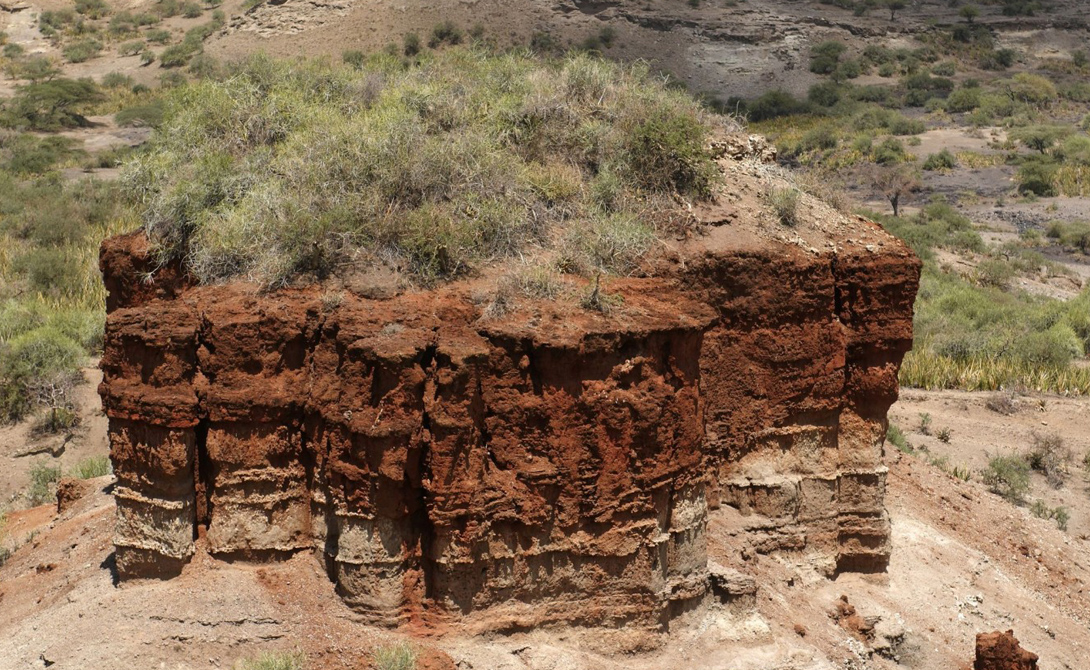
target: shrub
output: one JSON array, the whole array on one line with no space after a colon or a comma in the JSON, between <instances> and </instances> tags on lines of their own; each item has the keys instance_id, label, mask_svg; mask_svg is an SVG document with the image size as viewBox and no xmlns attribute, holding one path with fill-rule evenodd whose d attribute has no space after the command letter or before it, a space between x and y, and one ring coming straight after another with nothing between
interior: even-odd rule
<instances>
[{"instance_id":1,"label":"shrub","mask_svg":"<svg viewBox=\"0 0 1090 670\"><path fill-rule=\"evenodd\" d=\"M64 248L50 247L34 247L17 258L14 267L27 276L32 289L40 294L57 295L71 294L79 288L81 277L80 268L70 261L70 251Z\"/></svg>"},{"instance_id":2,"label":"shrub","mask_svg":"<svg viewBox=\"0 0 1090 670\"><path fill-rule=\"evenodd\" d=\"M1026 73L1019 73L1012 78L1001 83L1006 92L1007 96L1014 100L1027 103L1036 104L1048 103L1057 100L1058 94L1055 86L1047 77Z\"/></svg>"},{"instance_id":3,"label":"shrub","mask_svg":"<svg viewBox=\"0 0 1090 670\"><path fill-rule=\"evenodd\" d=\"M751 121L761 121L779 117L805 113L809 111L809 107L805 103L798 100L785 91L777 89L763 94L746 105L747 118Z\"/></svg>"},{"instance_id":4,"label":"shrub","mask_svg":"<svg viewBox=\"0 0 1090 670\"><path fill-rule=\"evenodd\" d=\"M676 195L698 199L708 193L718 171L704 147L710 128L698 103L681 92L669 90L643 66L627 68L582 55L547 64L521 53L496 55L474 48L449 49L416 63L404 63L400 56L377 56L360 70L319 62L279 62L259 56L231 68L220 81L200 81L170 94L165 122L148 149L132 162L123 179L143 203L146 229L166 255L178 255L205 282L246 273L275 285L297 275L323 276L351 255L386 259L426 283L462 274L484 259L510 257L528 246L570 240L588 241L595 249L584 266L627 273L654 237L654 214ZM559 206L541 188L541 166L562 165L587 187Z\"/></svg>"},{"instance_id":5,"label":"shrub","mask_svg":"<svg viewBox=\"0 0 1090 670\"><path fill-rule=\"evenodd\" d=\"M839 142L839 138L835 129L829 125L821 125L806 132L800 140L800 149L805 151L826 150L835 148Z\"/></svg>"},{"instance_id":6,"label":"shrub","mask_svg":"<svg viewBox=\"0 0 1090 670\"><path fill-rule=\"evenodd\" d=\"M907 155L903 143L899 140L895 138L886 138L874 151L873 157L875 162L880 165L892 165L907 160Z\"/></svg>"},{"instance_id":7,"label":"shrub","mask_svg":"<svg viewBox=\"0 0 1090 670\"><path fill-rule=\"evenodd\" d=\"M157 44L166 44L171 38L171 31L164 29L158 29L152 30L144 34L145 39L150 43Z\"/></svg>"},{"instance_id":8,"label":"shrub","mask_svg":"<svg viewBox=\"0 0 1090 670\"><path fill-rule=\"evenodd\" d=\"M13 551L6 545L7 537L6 531L7 521L7 513L0 511L0 567L2 567L10 557Z\"/></svg>"},{"instance_id":9,"label":"shrub","mask_svg":"<svg viewBox=\"0 0 1090 670\"><path fill-rule=\"evenodd\" d=\"M415 33L409 33L404 36L403 43L403 53L407 56L411 57L419 54L422 48L421 38Z\"/></svg>"},{"instance_id":10,"label":"shrub","mask_svg":"<svg viewBox=\"0 0 1090 670\"><path fill-rule=\"evenodd\" d=\"M810 88L808 92L807 98L811 103L825 107L831 107L840 101L840 86L833 82L824 82L815 85Z\"/></svg>"},{"instance_id":11,"label":"shrub","mask_svg":"<svg viewBox=\"0 0 1090 670\"><path fill-rule=\"evenodd\" d=\"M908 443L906 437L901 429L891 422L887 425L886 438L887 441L900 451L907 453L912 453L912 448Z\"/></svg>"},{"instance_id":12,"label":"shrub","mask_svg":"<svg viewBox=\"0 0 1090 670\"><path fill-rule=\"evenodd\" d=\"M654 241L654 231L636 217L625 215L602 217L590 226L569 230L562 252L564 270L600 275L604 272L623 275L631 273L637 266L639 260L647 253Z\"/></svg>"},{"instance_id":13,"label":"shrub","mask_svg":"<svg viewBox=\"0 0 1090 670\"><path fill-rule=\"evenodd\" d=\"M200 45L187 40L179 44L173 45L163 50L159 57L160 66L164 68L172 68L181 67L187 64L200 50Z\"/></svg>"},{"instance_id":14,"label":"shrub","mask_svg":"<svg viewBox=\"0 0 1090 670\"><path fill-rule=\"evenodd\" d=\"M950 77L956 75L956 66L954 62L950 61L946 61L932 66L931 71L935 76Z\"/></svg>"},{"instance_id":15,"label":"shrub","mask_svg":"<svg viewBox=\"0 0 1090 670\"><path fill-rule=\"evenodd\" d=\"M367 56L361 50L347 50L342 53L342 62L357 69L361 69Z\"/></svg>"},{"instance_id":16,"label":"shrub","mask_svg":"<svg viewBox=\"0 0 1090 670\"><path fill-rule=\"evenodd\" d=\"M29 134L17 134L0 142L4 160L3 168L20 175L42 174L52 169L59 164L81 156L84 152L76 147L79 143L71 138L60 136L48 136L39 138Z\"/></svg>"},{"instance_id":17,"label":"shrub","mask_svg":"<svg viewBox=\"0 0 1090 670\"><path fill-rule=\"evenodd\" d=\"M93 38L86 38L65 46L62 50L65 59L72 63L81 63L91 59L99 55L102 49L102 43Z\"/></svg>"},{"instance_id":18,"label":"shrub","mask_svg":"<svg viewBox=\"0 0 1090 670\"><path fill-rule=\"evenodd\" d=\"M56 501L56 483L61 479L61 468L48 465L43 460L34 464L29 471L30 479L30 486L26 494L30 506L38 506Z\"/></svg>"},{"instance_id":19,"label":"shrub","mask_svg":"<svg viewBox=\"0 0 1090 670\"><path fill-rule=\"evenodd\" d=\"M96 478L108 475L112 473L112 465L108 456L92 456L79 461L75 467L75 476L81 479L89 479Z\"/></svg>"},{"instance_id":20,"label":"shrub","mask_svg":"<svg viewBox=\"0 0 1090 670\"><path fill-rule=\"evenodd\" d=\"M931 427L933 419L929 413L919 413L919 422L917 428L922 435L930 435Z\"/></svg>"},{"instance_id":21,"label":"shrub","mask_svg":"<svg viewBox=\"0 0 1090 670\"><path fill-rule=\"evenodd\" d=\"M1031 194L1043 197L1049 197L1057 194L1055 183L1055 178L1057 166L1051 163L1040 161L1027 161L1019 167L1017 174L1019 192L1025 194Z\"/></svg>"},{"instance_id":22,"label":"shrub","mask_svg":"<svg viewBox=\"0 0 1090 670\"><path fill-rule=\"evenodd\" d=\"M769 191L767 198L770 205L779 222L784 225L794 227L799 223L798 214L798 208L800 193L798 189L793 187L772 187Z\"/></svg>"},{"instance_id":23,"label":"shrub","mask_svg":"<svg viewBox=\"0 0 1090 670\"><path fill-rule=\"evenodd\" d=\"M1032 435L1032 446L1026 458L1031 469L1041 472L1052 487L1057 488L1062 487L1069 472L1073 458L1073 454L1058 434L1043 434L1035 432Z\"/></svg>"},{"instance_id":24,"label":"shrub","mask_svg":"<svg viewBox=\"0 0 1090 670\"><path fill-rule=\"evenodd\" d=\"M1056 521L1057 528L1066 532L1070 516L1065 507L1061 506L1054 508L1049 507L1043 500L1036 500L1030 508L1030 512L1037 518Z\"/></svg>"},{"instance_id":25,"label":"shrub","mask_svg":"<svg viewBox=\"0 0 1090 670\"><path fill-rule=\"evenodd\" d=\"M1071 134L1072 130L1068 126L1034 125L1012 130L1009 134L1010 139L1018 142L1030 149L1043 154L1060 140Z\"/></svg>"},{"instance_id":26,"label":"shrub","mask_svg":"<svg viewBox=\"0 0 1090 670\"><path fill-rule=\"evenodd\" d=\"M126 11L122 11L115 15L110 21L108 30L111 36L116 37L120 37L128 35L136 31L137 27L136 20L130 12Z\"/></svg>"},{"instance_id":27,"label":"shrub","mask_svg":"<svg viewBox=\"0 0 1090 670\"><path fill-rule=\"evenodd\" d=\"M76 23L78 19L75 12L69 8L64 10L44 11L39 15L39 29L47 36L54 35L59 31L63 30L68 26Z\"/></svg>"},{"instance_id":28,"label":"shrub","mask_svg":"<svg viewBox=\"0 0 1090 670\"><path fill-rule=\"evenodd\" d=\"M946 100L946 111L954 113L968 112L980 106L982 97L982 92L980 88L960 88L950 93Z\"/></svg>"},{"instance_id":29,"label":"shrub","mask_svg":"<svg viewBox=\"0 0 1090 670\"><path fill-rule=\"evenodd\" d=\"M900 114L892 116L888 124L888 126L891 134L901 136L916 135L924 132L926 127L923 121L916 119L911 119Z\"/></svg>"},{"instance_id":30,"label":"shrub","mask_svg":"<svg viewBox=\"0 0 1090 670\"><path fill-rule=\"evenodd\" d=\"M117 72L110 72L103 76L101 81L101 85L106 88L126 88L131 89L135 84L134 80L130 76Z\"/></svg>"},{"instance_id":31,"label":"shrub","mask_svg":"<svg viewBox=\"0 0 1090 670\"><path fill-rule=\"evenodd\" d=\"M1005 291L1009 286L1014 271L1008 262L997 259L988 259L979 263L975 271L975 280L979 285L994 287Z\"/></svg>"},{"instance_id":32,"label":"shrub","mask_svg":"<svg viewBox=\"0 0 1090 670\"><path fill-rule=\"evenodd\" d=\"M1065 99L1083 103L1090 102L1090 83L1082 82L1077 82L1066 86L1061 89L1060 94Z\"/></svg>"},{"instance_id":33,"label":"shrub","mask_svg":"<svg viewBox=\"0 0 1090 670\"><path fill-rule=\"evenodd\" d=\"M1070 223L1052 222L1047 229L1047 236L1062 245L1080 250L1085 254L1090 254L1090 223L1084 222L1074 222Z\"/></svg>"},{"instance_id":34,"label":"shrub","mask_svg":"<svg viewBox=\"0 0 1090 670\"><path fill-rule=\"evenodd\" d=\"M417 660L417 652L411 645L402 642L380 646L375 649L372 655L375 670L416 670Z\"/></svg>"},{"instance_id":35,"label":"shrub","mask_svg":"<svg viewBox=\"0 0 1090 670\"><path fill-rule=\"evenodd\" d=\"M204 53L198 53L188 62L187 71L194 76L201 79L218 77L221 73L222 68L219 61L214 57Z\"/></svg>"},{"instance_id":36,"label":"shrub","mask_svg":"<svg viewBox=\"0 0 1090 670\"><path fill-rule=\"evenodd\" d=\"M79 367L86 355L80 345L53 327L42 326L15 338L8 344L0 359L0 420L15 421L24 417L36 406L46 405L51 411L68 406L67 392L77 383L80 375Z\"/></svg>"},{"instance_id":37,"label":"shrub","mask_svg":"<svg viewBox=\"0 0 1090 670\"><path fill-rule=\"evenodd\" d=\"M819 74L831 74L836 70L840 56L846 51L847 47L842 43L834 40L826 41L814 46L811 51L810 71Z\"/></svg>"},{"instance_id":38,"label":"shrub","mask_svg":"<svg viewBox=\"0 0 1090 670\"><path fill-rule=\"evenodd\" d=\"M201 16L203 12L202 6L194 2L184 2L181 6L181 13L184 18L197 18Z\"/></svg>"},{"instance_id":39,"label":"shrub","mask_svg":"<svg viewBox=\"0 0 1090 670\"><path fill-rule=\"evenodd\" d=\"M104 0L75 0L75 11L80 14L92 19L96 19L103 18L108 15L110 11L109 7Z\"/></svg>"},{"instance_id":40,"label":"shrub","mask_svg":"<svg viewBox=\"0 0 1090 670\"><path fill-rule=\"evenodd\" d=\"M436 48L444 44L457 45L461 43L463 39L463 33L461 29L452 22L448 20L438 24L433 28L431 36L429 40L428 46L432 48Z\"/></svg>"},{"instance_id":41,"label":"shrub","mask_svg":"<svg viewBox=\"0 0 1090 670\"><path fill-rule=\"evenodd\" d=\"M119 56L133 56L138 55L145 49L145 42L138 40L122 43L117 48Z\"/></svg>"},{"instance_id":42,"label":"shrub","mask_svg":"<svg viewBox=\"0 0 1090 670\"><path fill-rule=\"evenodd\" d=\"M863 68L860 61L856 59L850 59L840 63L836 68L833 74L833 78L837 81L842 81L846 79L854 79L859 77L863 72Z\"/></svg>"},{"instance_id":43,"label":"shrub","mask_svg":"<svg viewBox=\"0 0 1090 670\"><path fill-rule=\"evenodd\" d=\"M714 166L708 162L703 143L704 130L700 119L691 115L680 115L668 108L654 111L628 134L624 146L629 158L627 162L630 178L641 184L643 188L653 191L673 191L705 196L710 194L711 185L716 173Z\"/></svg>"},{"instance_id":44,"label":"shrub","mask_svg":"<svg viewBox=\"0 0 1090 670\"><path fill-rule=\"evenodd\" d=\"M81 112L84 108L103 99L102 93L94 83L88 80L75 80L58 78L17 87L15 94L4 107L1 121L7 127L24 127L31 130L52 131L86 125L87 121Z\"/></svg>"},{"instance_id":45,"label":"shrub","mask_svg":"<svg viewBox=\"0 0 1090 670\"><path fill-rule=\"evenodd\" d=\"M982 480L992 492L1003 497L1013 503L1021 503L1029 489L1029 478L1030 468L1024 459L1014 455L998 455L990 458L988 466L982 473Z\"/></svg>"},{"instance_id":46,"label":"shrub","mask_svg":"<svg viewBox=\"0 0 1090 670\"><path fill-rule=\"evenodd\" d=\"M954 169L958 164L957 159L952 152L944 148L938 153L929 155L923 165L923 169L929 171L941 171Z\"/></svg>"}]
</instances>

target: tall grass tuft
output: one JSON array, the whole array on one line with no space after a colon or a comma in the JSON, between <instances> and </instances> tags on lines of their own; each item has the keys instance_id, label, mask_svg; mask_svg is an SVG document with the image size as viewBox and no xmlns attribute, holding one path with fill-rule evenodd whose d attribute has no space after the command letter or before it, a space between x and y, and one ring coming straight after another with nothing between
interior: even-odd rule
<instances>
[{"instance_id":1,"label":"tall grass tuft","mask_svg":"<svg viewBox=\"0 0 1090 670\"><path fill-rule=\"evenodd\" d=\"M417 666L417 652L410 644L402 642L377 647L372 654L375 670L415 670Z\"/></svg>"}]
</instances>

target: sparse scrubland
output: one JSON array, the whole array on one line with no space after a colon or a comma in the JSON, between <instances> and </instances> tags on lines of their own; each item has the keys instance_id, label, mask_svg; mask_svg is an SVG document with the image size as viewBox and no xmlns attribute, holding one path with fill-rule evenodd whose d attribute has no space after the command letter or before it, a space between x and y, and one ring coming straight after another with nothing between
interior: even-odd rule
<instances>
[{"instance_id":1,"label":"sparse scrubland","mask_svg":"<svg viewBox=\"0 0 1090 670\"><path fill-rule=\"evenodd\" d=\"M1076 394L1090 394L1090 368L1084 364L1090 345L1090 286L1068 300L1031 294L1020 287L1020 279L1043 281L1066 276L1079 281L1057 258L1057 251L1085 257L1090 243L1090 227L1082 221L1056 221L1044 229L1024 228L1020 240L988 245L959 205L959 194L927 194L937 174L1008 165L1016 185L1008 197L1084 196L1090 188L1090 141L1081 122L1090 110L1085 77L1089 72L1085 55L1063 61L1033 62L1027 55L999 45L994 32L973 13L970 20L929 32L917 48L851 45L834 40L818 43L811 50L810 71L827 76L802 99L774 90L752 100L731 100L725 106L746 111L755 129L774 138L783 158L826 179L874 190L894 207L894 217L875 211L865 212L911 245L926 263L916 309L916 345L903 364L900 381L909 386L979 390L1018 388ZM926 130L948 128L993 128L986 151L954 151L947 148L925 154L912 150ZM1020 15L1031 10L1028 4L1007 3L1003 14ZM874 73L889 83L855 84L855 78ZM950 256L970 259L972 271L953 267ZM919 209L909 215L900 210L910 200ZM856 2L857 11L869 6Z\"/></svg>"}]
</instances>

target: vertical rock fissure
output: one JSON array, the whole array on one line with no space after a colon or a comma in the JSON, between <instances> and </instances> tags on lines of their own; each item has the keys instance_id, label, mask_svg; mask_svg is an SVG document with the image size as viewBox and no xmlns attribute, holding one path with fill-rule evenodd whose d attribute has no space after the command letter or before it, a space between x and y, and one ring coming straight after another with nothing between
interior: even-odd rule
<instances>
[{"instance_id":1,"label":"vertical rock fissure","mask_svg":"<svg viewBox=\"0 0 1090 670\"><path fill-rule=\"evenodd\" d=\"M433 389L433 395L438 394L438 365L437 356L438 348L436 332L434 341L426 347L420 364L425 374L421 407L421 431L415 481L412 476L414 469L410 467L408 475L415 499L415 509L411 510L412 526L417 531L418 554L416 558L422 584L422 597L426 599L435 598L435 568L432 556L435 539L434 525L428 513L427 491L424 482L430 480L431 476L429 459L432 442L432 420L430 412L430 403L438 401L436 397L428 398L428 389Z\"/></svg>"},{"instance_id":2,"label":"vertical rock fissure","mask_svg":"<svg viewBox=\"0 0 1090 670\"><path fill-rule=\"evenodd\" d=\"M195 518L194 538L199 536L198 527L202 526L207 530L210 526L213 514L212 503L212 491L214 480L212 463L208 453L207 442L209 427L209 421L207 417L202 417L195 428L194 436L195 442L194 475L196 513Z\"/></svg>"}]
</instances>

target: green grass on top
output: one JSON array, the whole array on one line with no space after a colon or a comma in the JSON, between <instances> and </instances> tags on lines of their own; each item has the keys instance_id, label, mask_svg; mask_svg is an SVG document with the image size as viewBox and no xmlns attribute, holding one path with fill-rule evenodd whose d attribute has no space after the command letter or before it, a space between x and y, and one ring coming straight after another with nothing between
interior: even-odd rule
<instances>
[{"instance_id":1,"label":"green grass on top","mask_svg":"<svg viewBox=\"0 0 1090 670\"><path fill-rule=\"evenodd\" d=\"M197 277L206 283L241 276L276 287L299 275L323 277L346 263L388 263L423 284L458 276L485 262L540 247L554 249L561 269L579 272L628 272L653 239L655 214L676 206L674 195L697 199L710 193L717 170L703 149L714 120L687 94L669 88L644 65L626 67L581 54L545 62L526 53L494 54L470 46L423 55L413 61L382 53L350 66L322 61L279 61L261 55L227 68L222 75L177 89L169 99L165 119L151 146L125 171L125 185L140 201L146 230L167 257L181 257Z\"/></svg>"}]
</instances>

